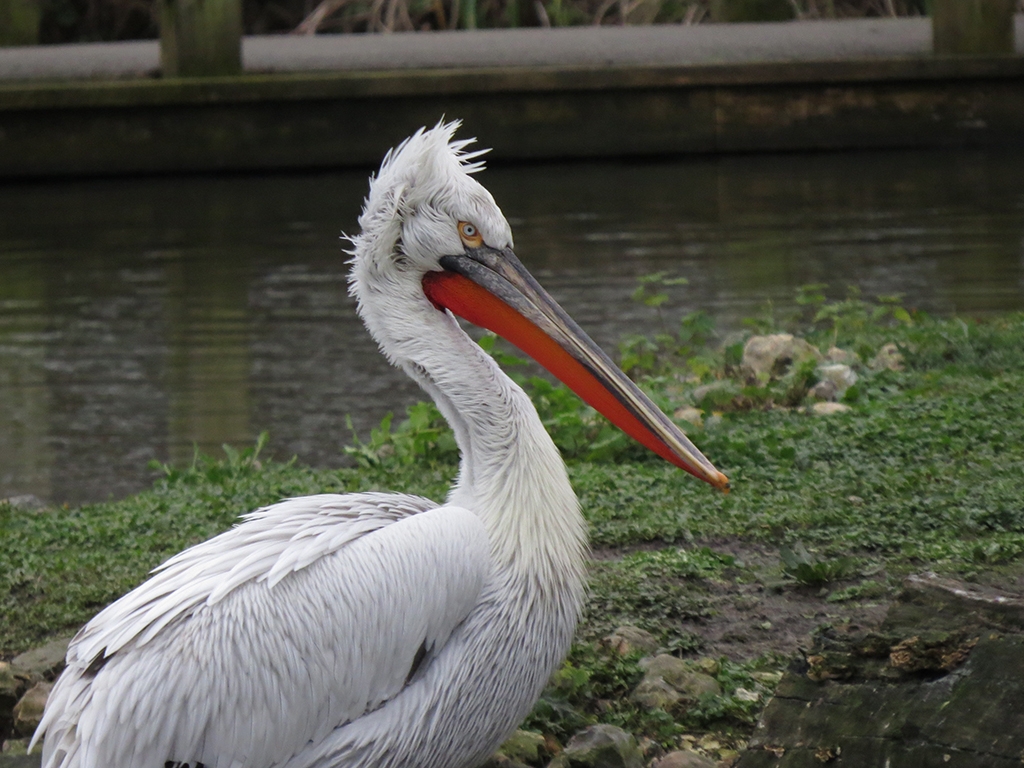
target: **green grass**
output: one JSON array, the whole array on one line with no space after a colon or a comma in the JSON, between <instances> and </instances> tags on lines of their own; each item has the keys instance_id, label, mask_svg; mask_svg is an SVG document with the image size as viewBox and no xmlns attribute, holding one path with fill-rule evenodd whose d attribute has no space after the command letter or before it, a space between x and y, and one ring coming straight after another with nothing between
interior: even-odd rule
<instances>
[{"instance_id":1,"label":"green grass","mask_svg":"<svg viewBox=\"0 0 1024 768\"><path fill-rule=\"evenodd\" d=\"M594 546L630 553L594 562L591 599L571 658L529 722L560 737L579 724L601 719L668 743L682 732L724 723L747 727L759 705L730 692L759 690L753 676L765 663L719 663L716 673L725 693L702 702L683 718L637 710L624 694L640 675L636 657L618 658L595 643L610 628L629 622L654 633L665 649L682 655L699 651L702 644L682 624L709 611L705 585L743 567L721 551L725 540L781 551L777 578L805 584L834 584L833 603L884 596L887 581L849 582L885 570L889 579L924 568L970 576L1020 560L1024 547L1024 314L977 322L910 317L893 302L870 303L853 296L840 307L809 291L805 315L785 321L823 350L836 343L867 358L885 342L896 341L905 357L904 371L873 371L861 363L859 383L845 396L852 411L823 418L779 403L802 405L814 371L795 384L792 376L751 384L737 367L743 338L719 340L703 318L682 318L679 331L626 349L643 384L668 411L693 402L694 388L719 379L731 382L733 394L690 437L732 479L732 493L717 493L632 444L563 388L519 375L568 461L570 476L582 502ZM149 570L172 554L232 526L239 514L289 496L386 488L442 499L455 472L454 443L432 405L420 404L398 425L389 420L364 442L357 441L347 450L359 466L328 471L258 460L258 448L217 459L198 457L189 468L165 468L152 489L120 501L26 513L0 504L0 655L11 655L57 635L70 633L106 604L142 581ZM753 330L776 330L782 322L765 315ZM516 371L516 361L484 342L507 367Z\"/></svg>"},{"instance_id":2,"label":"green grass","mask_svg":"<svg viewBox=\"0 0 1024 768\"><path fill-rule=\"evenodd\" d=\"M726 496L711 494L673 469L649 462L628 464L613 473L594 463L576 463L571 470L590 522L595 545L619 545L641 541L738 536L780 542L803 540L837 554L862 551L919 562L960 567L976 562L982 550L1017 556L1024 548L1024 513L1021 470L1024 464L1024 414L1016 394L1024 385L1024 373L1012 370L989 378L964 376L954 371L877 377L893 385L850 413L826 417L776 410L723 415L721 422L693 439L732 480L733 491Z\"/></svg>"}]
</instances>

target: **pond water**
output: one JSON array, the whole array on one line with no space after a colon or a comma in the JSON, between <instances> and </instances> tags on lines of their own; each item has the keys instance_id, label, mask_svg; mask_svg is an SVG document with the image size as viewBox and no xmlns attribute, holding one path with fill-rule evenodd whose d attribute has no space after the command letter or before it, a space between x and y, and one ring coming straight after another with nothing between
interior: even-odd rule
<instances>
[{"instance_id":1,"label":"pond water","mask_svg":"<svg viewBox=\"0 0 1024 768\"><path fill-rule=\"evenodd\" d=\"M222 443L247 446L261 430L270 430L270 454L326 467L342 463L340 447L350 440L346 414L363 436L388 410L399 411L421 393L383 361L353 313L339 233L352 230L366 186L366 172L94 180L0 186L0 498L24 492L71 505L133 493L151 482L150 460L187 462L194 448L216 453ZM797 285L827 282L834 297L857 285L866 295L902 293L905 304L938 313L977 315L1024 307L1024 153L943 151L721 157L657 162L550 164L491 168L481 176L513 224L519 256L579 323L608 348L629 332L648 332L686 312L703 308L726 330L762 310L768 300L781 312L791 305ZM671 300L660 315L628 298L639 276L662 270L690 281L671 289Z\"/></svg>"}]
</instances>

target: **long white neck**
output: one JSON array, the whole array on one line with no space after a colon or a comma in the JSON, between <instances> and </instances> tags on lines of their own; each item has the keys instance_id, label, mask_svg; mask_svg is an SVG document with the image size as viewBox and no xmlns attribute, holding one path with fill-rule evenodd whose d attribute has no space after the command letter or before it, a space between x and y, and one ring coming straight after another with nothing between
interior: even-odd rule
<instances>
[{"instance_id":1,"label":"long white neck","mask_svg":"<svg viewBox=\"0 0 1024 768\"><path fill-rule=\"evenodd\" d=\"M429 393L453 429L461 456L460 472L448 500L477 514L489 529L496 565L540 576L542 583L565 584L567 579L582 583L585 564L586 530L562 460L526 394L500 370L496 363L461 329L453 316L430 305L417 283L388 285L385 292L365 269L358 261L352 290L359 300L359 311L367 327L390 361L403 369Z\"/></svg>"},{"instance_id":2,"label":"long white neck","mask_svg":"<svg viewBox=\"0 0 1024 768\"><path fill-rule=\"evenodd\" d=\"M562 459L528 397L471 338L466 335L451 316L437 312L437 327L430 330L432 354L402 365L433 398L453 429L461 453L460 474L449 495L449 502L470 509L481 517L490 531L497 563L530 571L554 567L582 574L586 544L585 526Z\"/></svg>"}]
</instances>

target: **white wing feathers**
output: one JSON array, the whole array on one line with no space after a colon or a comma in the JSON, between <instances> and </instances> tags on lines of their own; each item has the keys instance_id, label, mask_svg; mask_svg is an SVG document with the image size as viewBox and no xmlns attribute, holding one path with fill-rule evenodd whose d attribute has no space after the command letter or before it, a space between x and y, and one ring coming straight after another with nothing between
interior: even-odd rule
<instances>
[{"instance_id":1,"label":"white wing feathers","mask_svg":"<svg viewBox=\"0 0 1024 768\"><path fill-rule=\"evenodd\" d=\"M389 494L317 495L288 500L248 515L244 523L165 562L150 580L105 609L84 627L68 649L68 668L55 686L37 736L46 731L43 768L161 768L166 761L200 762L209 768L228 768L234 763L259 768L282 762L310 742L378 707L401 692L421 658L443 644L476 603L490 567L490 547L484 526L475 515L459 507L437 507L427 499Z\"/></svg>"},{"instance_id":2,"label":"white wing feathers","mask_svg":"<svg viewBox=\"0 0 1024 768\"><path fill-rule=\"evenodd\" d=\"M245 515L245 522L222 534L183 551L154 569L154 577L103 610L77 634L68 651L68 663L91 663L100 652L110 656L134 638L136 647L144 645L175 619L185 615L201 603L214 604L242 584L253 581L276 585L286 574L302 568L367 533L406 517L437 506L432 500L411 496L369 493L344 495L326 494L290 499Z\"/></svg>"}]
</instances>

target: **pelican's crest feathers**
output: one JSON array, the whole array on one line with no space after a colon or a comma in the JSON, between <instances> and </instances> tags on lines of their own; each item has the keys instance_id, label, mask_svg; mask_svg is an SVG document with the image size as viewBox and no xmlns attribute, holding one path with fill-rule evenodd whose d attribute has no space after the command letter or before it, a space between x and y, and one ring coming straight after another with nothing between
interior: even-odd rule
<instances>
[{"instance_id":1,"label":"pelican's crest feathers","mask_svg":"<svg viewBox=\"0 0 1024 768\"><path fill-rule=\"evenodd\" d=\"M440 122L432 129L422 128L386 154L378 173L370 179L370 188L359 219L361 233L350 238L355 263L367 258L377 260L393 255L397 247L410 256L410 236L415 238L419 230L405 226L419 216L432 224L430 241L421 243L423 255L429 251L433 256L462 249L454 225L460 220L473 221L492 245L512 246L511 231L490 193L470 176L484 169L484 164L479 158L491 150L467 151L467 147L476 142L475 138L455 140L454 133L460 126L460 121ZM450 219L450 242L436 242L436 224L443 219Z\"/></svg>"}]
</instances>

